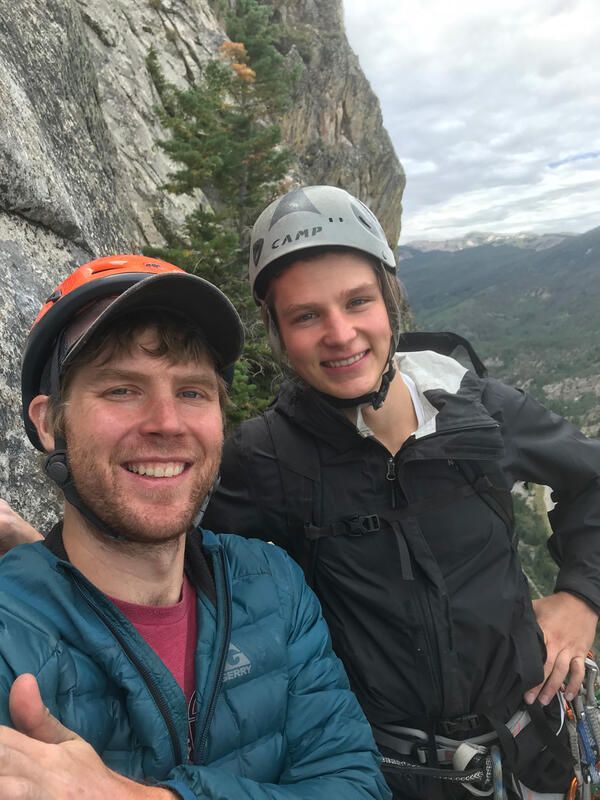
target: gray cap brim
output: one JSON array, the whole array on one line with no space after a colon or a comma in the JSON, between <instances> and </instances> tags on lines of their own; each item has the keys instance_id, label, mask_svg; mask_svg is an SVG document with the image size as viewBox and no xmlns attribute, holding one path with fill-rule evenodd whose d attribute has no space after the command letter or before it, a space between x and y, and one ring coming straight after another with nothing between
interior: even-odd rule
<instances>
[{"instance_id":1,"label":"gray cap brim","mask_svg":"<svg viewBox=\"0 0 600 800\"><path fill-rule=\"evenodd\" d=\"M232 303L216 286L198 276L180 272L153 275L138 282L116 297L105 308L98 304L99 312L95 317L93 304L89 324L84 323L62 362L61 371L83 348L98 331L103 329L116 319L140 310L148 310L149 322L153 321L150 313L154 310L166 310L187 318L202 334L217 359L217 369L222 370L234 364L242 353L244 341L243 327L239 316ZM74 328L78 327L75 319ZM84 309L82 317L86 314Z\"/></svg>"}]
</instances>

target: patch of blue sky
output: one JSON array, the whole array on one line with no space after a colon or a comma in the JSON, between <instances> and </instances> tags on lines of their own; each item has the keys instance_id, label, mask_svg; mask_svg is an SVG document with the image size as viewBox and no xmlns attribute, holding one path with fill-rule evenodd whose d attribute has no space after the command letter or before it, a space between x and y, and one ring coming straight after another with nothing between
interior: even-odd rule
<instances>
[{"instance_id":1,"label":"patch of blue sky","mask_svg":"<svg viewBox=\"0 0 600 800\"><path fill-rule=\"evenodd\" d=\"M579 153L568 156L562 159L550 163L547 165L551 168L555 168L571 162L597 158L600 157L600 151L589 151L591 152Z\"/></svg>"}]
</instances>

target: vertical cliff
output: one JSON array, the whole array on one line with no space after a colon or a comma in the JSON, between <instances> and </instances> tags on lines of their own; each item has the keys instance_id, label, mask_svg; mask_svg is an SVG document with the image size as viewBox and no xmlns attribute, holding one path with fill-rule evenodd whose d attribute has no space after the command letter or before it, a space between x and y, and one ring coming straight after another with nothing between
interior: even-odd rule
<instances>
[{"instance_id":1,"label":"vertical cliff","mask_svg":"<svg viewBox=\"0 0 600 800\"><path fill-rule=\"evenodd\" d=\"M379 102L360 67L357 57L349 46L344 27L341 0L274 0L278 20L287 32L288 60L299 68L300 76L295 89L292 107L283 120L284 138L299 156L301 181L339 185L363 199L378 216L391 243L396 244L400 236L401 202L405 181L404 174L383 124Z\"/></svg>"},{"instance_id":2,"label":"vertical cliff","mask_svg":"<svg viewBox=\"0 0 600 800\"><path fill-rule=\"evenodd\" d=\"M20 357L28 326L50 290L78 263L110 252L137 251L146 244L163 244L157 220L176 228L198 198L170 196L161 190L172 165L154 143L164 135L153 109L159 100L146 67L146 57L152 46L167 79L185 87L226 39L223 24L209 0L35 0L0 0L0 278L3 288L0 309L0 494L41 525L53 516L40 489L31 447L25 443L20 416L19 372ZM340 2L275 0L274 7L287 33L282 46L291 63L301 67L292 107L283 122L286 142L299 153L299 166L292 178L302 183L332 183L342 185L367 200L380 216L392 243L398 239L404 175L382 124L379 106L345 38Z\"/></svg>"}]
</instances>

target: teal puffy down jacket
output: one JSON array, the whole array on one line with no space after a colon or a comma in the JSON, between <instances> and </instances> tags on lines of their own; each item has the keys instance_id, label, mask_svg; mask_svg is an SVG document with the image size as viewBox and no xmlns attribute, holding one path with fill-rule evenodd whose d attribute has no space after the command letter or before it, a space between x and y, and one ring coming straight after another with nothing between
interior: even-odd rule
<instances>
[{"instance_id":1,"label":"teal puffy down jacket","mask_svg":"<svg viewBox=\"0 0 600 800\"><path fill-rule=\"evenodd\" d=\"M188 717L185 697L172 675L121 612L74 567L40 543L18 547L0 561L0 724L9 724L8 693L14 677L27 671L36 675L44 702L55 716L93 745L107 766L131 778L148 780L175 790L184 800L261 800L390 798L379 769L378 757L368 725L348 684L343 668L333 652L317 600L306 586L300 571L281 549L261 542L203 532L203 554L212 567L216 591L216 605L198 590L198 638L196 656L197 712L192 763L188 763Z\"/></svg>"}]
</instances>

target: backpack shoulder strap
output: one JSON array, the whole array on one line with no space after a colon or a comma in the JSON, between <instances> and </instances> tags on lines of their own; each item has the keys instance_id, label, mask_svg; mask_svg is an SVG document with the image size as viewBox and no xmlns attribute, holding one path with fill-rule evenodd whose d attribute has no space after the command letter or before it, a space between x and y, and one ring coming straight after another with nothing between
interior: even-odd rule
<instances>
[{"instance_id":1,"label":"backpack shoulder strap","mask_svg":"<svg viewBox=\"0 0 600 800\"><path fill-rule=\"evenodd\" d=\"M432 350L440 354L452 357L468 369L472 370L480 377L487 377L487 369L468 340L457 334L450 332L406 332L400 335L397 349L408 352L426 350Z\"/></svg>"},{"instance_id":2,"label":"backpack shoulder strap","mask_svg":"<svg viewBox=\"0 0 600 800\"><path fill-rule=\"evenodd\" d=\"M316 444L313 437L271 407L266 410L262 416L269 435L279 472L286 510L286 524L293 537L294 550L290 553L303 569L307 583L311 585L313 576L316 551L315 543L304 535L307 527L318 523L320 504L320 460Z\"/></svg>"}]
</instances>

